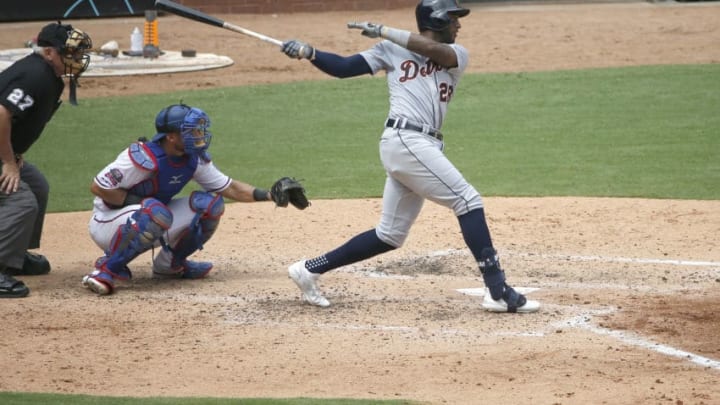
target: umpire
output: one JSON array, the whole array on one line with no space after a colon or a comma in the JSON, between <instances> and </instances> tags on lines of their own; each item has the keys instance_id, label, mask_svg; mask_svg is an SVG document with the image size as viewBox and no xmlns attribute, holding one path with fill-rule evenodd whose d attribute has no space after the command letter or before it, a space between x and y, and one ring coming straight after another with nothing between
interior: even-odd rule
<instances>
[{"instance_id":1,"label":"umpire","mask_svg":"<svg viewBox=\"0 0 720 405\"><path fill-rule=\"evenodd\" d=\"M26 297L30 289L22 282L12 276L47 274L50 270L50 264L44 256L27 252L39 247L48 198L49 186L45 177L35 166L24 160L23 156L40 136L43 130L61 103L60 99L65 87L63 76L69 77L70 103L76 104L75 93L78 77L87 69L92 42L87 34L70 26L58 22L45 25L37 36L37 45L31 54L19 60L0 73L0 298Z\"/></svg>"}]
</instances>

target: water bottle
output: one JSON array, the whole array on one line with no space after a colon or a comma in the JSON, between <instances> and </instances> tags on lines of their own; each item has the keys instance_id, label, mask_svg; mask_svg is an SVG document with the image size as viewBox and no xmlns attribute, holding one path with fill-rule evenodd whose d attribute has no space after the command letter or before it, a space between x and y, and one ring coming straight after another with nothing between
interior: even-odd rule
<instances>
[{"instance_id":1,"label":"water bottle","mask_svg":"<svg viewBox=\"0 0 720 405\"><path fill-rule=\"evenodd\" d=\"M134 54L141 54L143 50L143 36L141 32L138 27L135 27L131 35L131 43L130 52Z\"/></svg>"}]
</instances>

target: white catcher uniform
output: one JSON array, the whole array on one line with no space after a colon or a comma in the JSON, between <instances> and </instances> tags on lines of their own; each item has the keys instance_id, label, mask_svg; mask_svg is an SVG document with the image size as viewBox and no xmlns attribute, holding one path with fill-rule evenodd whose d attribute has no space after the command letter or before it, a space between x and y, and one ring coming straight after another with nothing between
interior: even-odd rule
<instances>
[{"instance_id":1,"label":"white catcher uniform","mask_svg":"<svg viewBox=\"0 0 720 405\"><path fill-rule=\"evenodd\" d=\"M457 53L458 67L448 69L442 68L423 56L412 52L385 39L368 50L360 53L366 61L374 74L381 70L386 70L390 99L388 120L380 141L380 157L387 174L383 197L383 213L377 229L378 238L397 248L403 244L423 205L425 198L452 209L459 216L483 206L482 198L475 188L467 182L458 170L443 153L444 145L440 131L450 102L468 62L468 51L459 44L449 44Z\"/></svg>"},{"instance_id":2,"label":"white catcher uniform","mask_svg":"<svg viewBox=\"0 0 720 405\"><path fill-rule=\"evenodd\" d=\"M139 208L139 204L129 205L118 209L110 207L99 197L95 197L93 205L93 214L89 224L89 232L95 243L105 252L108 248L119 227L125 224L130 216ZM119 154L115 160L98 173L94 180L97 185L105 189L130 189L135 185L153 176L152 172L138 168L130 158L129 149L127 148ZM219 193L229 187L232 181L230 177L222 173L211 161L207 162L202 159L198 159L197 167L192 177L205 191ZM171 226L168 230L165 240L171 246L175 244L179 236L189 225L196 213L192 211L188 202L189 197L179 197L171 200L167 206L172 213L174 219Z\"/></svg>"}]
</instances>

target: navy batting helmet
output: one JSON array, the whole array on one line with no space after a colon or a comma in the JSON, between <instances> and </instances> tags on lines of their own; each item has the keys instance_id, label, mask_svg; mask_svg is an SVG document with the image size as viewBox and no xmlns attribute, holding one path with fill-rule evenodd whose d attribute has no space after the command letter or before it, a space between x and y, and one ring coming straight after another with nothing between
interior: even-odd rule
<instances>
[{"instance_id":1,"label":"navy batting helmet","mask_svg":"<svg viewBox=\"0 0 720 405\"><path fill-rule=\"evenodd\" d=\"M456 0L421 0L416 9L416 20L419 31L429 30L436 31L443 31L449 27L451 21L450 16L465 17L470 13L470 10L460 7Z\"/></svg>"}]
</instances>

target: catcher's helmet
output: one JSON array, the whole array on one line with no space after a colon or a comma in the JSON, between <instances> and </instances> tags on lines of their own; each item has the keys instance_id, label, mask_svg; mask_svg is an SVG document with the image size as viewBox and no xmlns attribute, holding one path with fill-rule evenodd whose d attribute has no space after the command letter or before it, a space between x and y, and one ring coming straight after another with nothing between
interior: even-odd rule
<instances>
[{"instance_id":1,"label":"catcher's helmet","mask_svg":"<svg viewBox=\"0 0 720 405\"><path fill-rule=\"evenodd\" d=\"M175 104L162 109L157 115L155 121L155 126L158 133L151 139L156 142L165 137L166 133L179 133L182 137L186 153L194 153L206 157L206 152L209 146L212 134L209 130L210 124L210 120L207 114L203 110L183 104Z\"/></svg>"},{"instance_id":2,"label":"catcher's helmet","mask_svg":"<svg viewBox=\"0 0 720 405\"><path fill-rule=\"evenodd\" d=\"M416 7L416 20L419 31L429 30L436 31L445 31L449 26L451 21L450 16L465 17L470 13L470 10L460 7L456 0L421 0Z\"/></svg>"},{"instance_id":3,"label":"catcher's helmet","mask_svg":"<svg viewBox=\"0 0 720 405\"><path fill-rule=\"evenodd\" d=\"M64 25L59 22L45 25L37 36L37 46L56 48L62 59L65 66L65 75L77 78L87 69L90 61L90 56L88 53L92 48L92 41L88 34L68 24Z\"/></svg>"}]
</instances>

